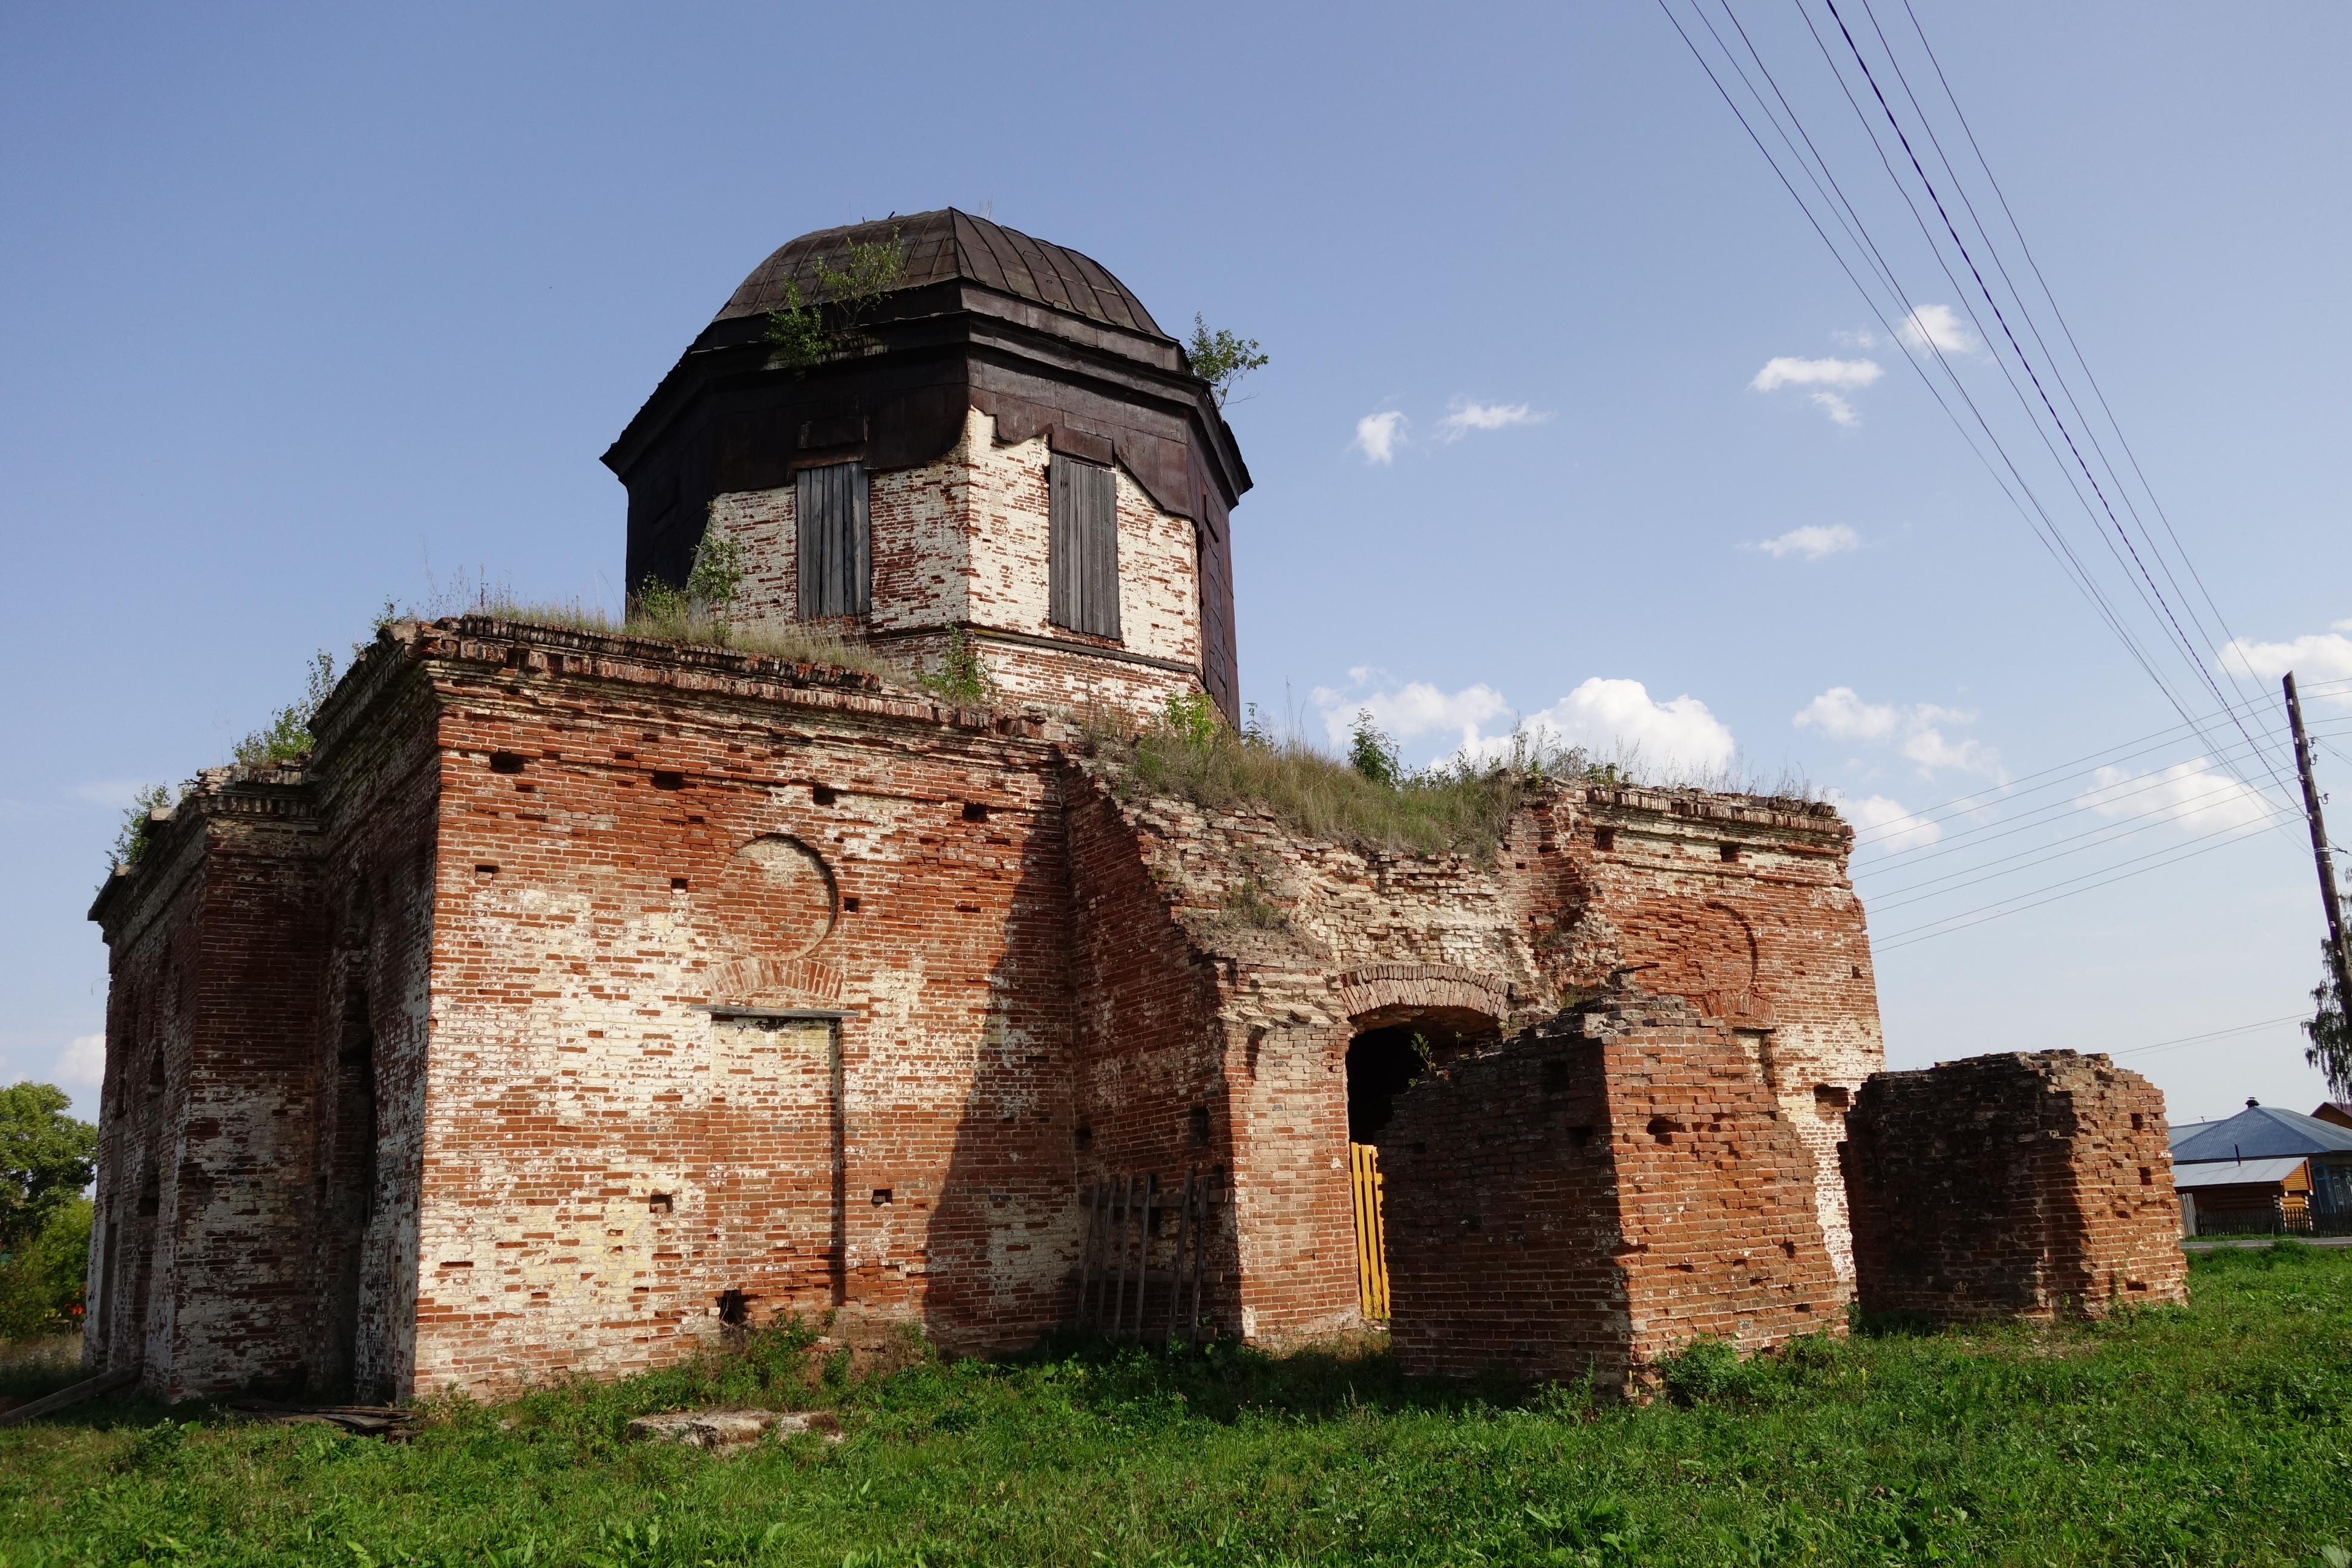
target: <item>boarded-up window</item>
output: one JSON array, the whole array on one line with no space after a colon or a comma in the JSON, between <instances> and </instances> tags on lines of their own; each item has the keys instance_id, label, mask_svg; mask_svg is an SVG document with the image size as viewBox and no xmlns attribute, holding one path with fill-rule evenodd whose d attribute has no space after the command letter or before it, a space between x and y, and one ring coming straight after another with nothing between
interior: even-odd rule
<instances>
[{"instance_id":1,"label":"boarded-up window","mask_svg":"<svg viewBox=\"0 0 2352 1568\"><path fill-rule=\"evenodd\" d=\"M1050 584L1049 612L1053 623L1084 633L1115 638L1119 636L1117 500L1113 471L1107 467L1055 455L1051 465Z\"/></svg>"},{"instance_id":2,"label":"boarded-up window","mask_svg":"<svg viewBox=\"0 0 2352 1568\"><path fill-rule=\"evenodd\" d=\"M796 476L795 512L798 550L798 602L801 619L866 614L870 610L870 541L867 476L862 463L852 462L801 469Z\"/></svg>"}]
</instances>

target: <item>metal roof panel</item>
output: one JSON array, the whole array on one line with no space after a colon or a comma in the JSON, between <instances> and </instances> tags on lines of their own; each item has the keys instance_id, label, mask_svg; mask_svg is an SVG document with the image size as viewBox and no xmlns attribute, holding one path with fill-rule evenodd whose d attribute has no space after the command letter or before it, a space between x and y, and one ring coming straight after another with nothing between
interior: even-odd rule
<instances>
[{"instance_id":1,"label":"metal roof panel","mask_svg":"<svg viewBox=\"0 0 2352 1568\"><path fill-rule=\"evenodd\" d=\"M2227 1160L2175 1165L2174 1179L2176 1189L2189 1190L2236 1184L2261 1184L2285 1181L2305 1165L2305 1159L2294 1157L2280 1157L2241 1161Z\"/></svg>"},{"instance_id":2,"label":"metal roof panel","mask_svg":"<svg viewBox=\"0 0 2352 1568\"><path fill-rule=\"evenodd\" d=\"M2201 1126L2189 1136L2171 1144L2177 1163L2237 1159L2248 1160L2331 1153L2352 1153L2352 1131L2279 1107L2255 1105L2224 1121Z\"/></svg>"}]
</instances>

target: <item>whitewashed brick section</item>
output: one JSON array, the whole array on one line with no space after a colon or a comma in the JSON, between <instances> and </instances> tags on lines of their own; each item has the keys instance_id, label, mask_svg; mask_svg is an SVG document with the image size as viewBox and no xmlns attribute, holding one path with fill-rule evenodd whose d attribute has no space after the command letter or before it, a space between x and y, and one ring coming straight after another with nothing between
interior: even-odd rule
<instances>
[{"instance_id":1,"label":"whitewashed brick section","mask_svg":"<svg viewBox=\"0 0 2352 1568\"><path fill-rule=\"evenodd\" d=\"M1094 642L1051 624L1049 613L1051 450L1045 437L999 444L992 417L973 409L958 445L936 463L871 476L873 609L866 620L832 623L853 641L881 633L881 646L920 669L937 669L945 651L945 637L892 637L953 623L1072 644ZM1160 510L1124 468L1115 470L1118 513L1121 638L1108 649L1181 665L1182 670L978 638L980 653L1003 696L1075 708L1099 705L1152 710L1175 692L1197 689L1202 647L1198 542L1192 520ZM711 524L743 545L747 570L742 609L754 621L797 619L795 492L788 487L721 495L712 503Z\"/></svg>"}]
</instances>

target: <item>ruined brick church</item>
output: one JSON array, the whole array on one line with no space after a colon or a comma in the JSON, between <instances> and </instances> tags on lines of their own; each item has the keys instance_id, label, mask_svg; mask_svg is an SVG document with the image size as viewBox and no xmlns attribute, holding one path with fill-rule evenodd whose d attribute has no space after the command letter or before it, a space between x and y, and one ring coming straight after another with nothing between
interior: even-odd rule
<instances>
[{"instance_id":1,"label":"ruined brick church","mask_svg":"<svg viewBox=\"0 0 2352 1568\"><path fill-rule=\"evenodd\" d=\"M793 239L748 277L604 455L627 491L627 577L682 581L707 529L743 547L752 617L809 623L919 671L968 646L998 695L974 708L856 668L483 616L390 624L320 708L299 765L205 770L96 900L111 970L87 1358L172 1394L293 1384L384 1396L646 1368L788 1311L997 1351L1081 1321L1293 1343L1367 1326L1373 1248L1395 1255L1397 1341L1475 1352L1426 1322L1508 1232L1555 1237L1539 1289L1610 1376L1703 1328L1754 1347L1828 1321L1852 1294L1853 1258L1837 1152L1853 1097L1883 1060L1868 940L1846 872L1849 829L1818 804L1565 783L1532 791L1492 858L1381 853L1302 837L1266 813L1139 793L1087 745L1074 711L1149 712L1192 692L1239 717L1231 533L1250 476L1212 392L1136 296L1090 258L946 210ZM897 237L904 271L840 352L794 366L767 341L768 314L856 243ZM1584 1165L1558 1190L1482 1171L1491 1131L1531 1122ZM1397 1234L1369 1225L1356 1169L1377 1149ZM1541 1049L1499 1077L1478 1052L1523 1037Z\"/></svg>"}]
</instances>

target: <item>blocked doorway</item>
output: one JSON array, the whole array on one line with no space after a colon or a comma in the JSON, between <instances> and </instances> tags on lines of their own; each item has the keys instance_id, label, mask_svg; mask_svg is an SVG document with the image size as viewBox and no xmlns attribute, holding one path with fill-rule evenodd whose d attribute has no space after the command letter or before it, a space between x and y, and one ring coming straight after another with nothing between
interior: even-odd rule
<instances>
[{"instance_id":1,"label":"blocked doorway","mask_svg":"<svg viewBox=\"0 0 2352 1568\"><path fill-rule=\"evenodd\" d=\"M742 1329L786 1311L819 1313L842 1306L846 1298L846 1203L839 1014L829 1010L730 1006L714 1008L708 1097L695 1157L700 1190L682 1212L674 1198L650 1215L657 1246L682 1250L689 1237L700 1236L705 1293L725 1329Z\"/></svg>"}]
</instances>

